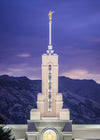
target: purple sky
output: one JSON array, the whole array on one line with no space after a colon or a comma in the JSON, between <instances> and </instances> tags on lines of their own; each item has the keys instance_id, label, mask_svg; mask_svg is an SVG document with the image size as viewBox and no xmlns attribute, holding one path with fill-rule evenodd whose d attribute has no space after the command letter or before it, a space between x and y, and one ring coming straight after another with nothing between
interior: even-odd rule
<instances>
[{"instance_id":1,"label":"purple sky","mask_svg":"<svg viewBox=\"0 0 100 140\"><path fill-rule=\"evenodd\" d=\"M48 13L50 9L54 11L53 17L52 32L52 43L54 51L59 55L59 75L63 75L71 78L82 79L93 79L100 83L100 0L41 0L1 0L0 3L0 75L7 74L13 76L26 76L32 79L41 79L41 55L46 52L48 45Z\"/></svg>"}]
</instances>

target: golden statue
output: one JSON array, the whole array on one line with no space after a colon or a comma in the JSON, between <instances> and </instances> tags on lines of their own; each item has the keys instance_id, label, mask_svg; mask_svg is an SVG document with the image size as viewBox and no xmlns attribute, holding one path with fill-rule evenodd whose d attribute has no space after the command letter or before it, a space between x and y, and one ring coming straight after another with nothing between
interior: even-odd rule
<instances>
[{"instance_id":1,"label":"golden statue","mask_svg":"<svg viewBox=\"0 0 100 140\"><path fill-rule=\"evenodd\" d=\"M52 20L52 13L53 15L54 11L49 11L49 15L48 13L49 19L50 24Z\"/></svg>"}]
</instances>

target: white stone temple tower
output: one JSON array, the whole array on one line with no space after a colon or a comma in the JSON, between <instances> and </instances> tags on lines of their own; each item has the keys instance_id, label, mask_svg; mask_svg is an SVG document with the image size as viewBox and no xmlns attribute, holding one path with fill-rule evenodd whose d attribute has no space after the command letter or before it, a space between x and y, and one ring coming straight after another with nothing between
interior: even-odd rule
<instances>
[{"instance_id":1,"label":"white stone temple tower","mask_svg":"<svg viewBox=\"0 0 100 140\"><path fill-rule=\"evenodd\" d=\"M63 109L63 105L62 94L60 93L58 93L58 55L54 53L52 44L51 43L51 34L52 16L53 12L51 11L49 11L49 42L48 49L46 53L42 55L42 93L40 93L38 94L37 103L37 109L32 109L30 113L30 120L28 120L28 130L27 134L28 140L67 140L71 140L72 132L72 122L70 119L70 111L67 109ZM50 138L51 136L51 139Z\"/></svg>"},{"instance_id":2,"label":"white stone temple tower","mask_svg":"<svg viewBox=\"0 0 100 140\"><path fill-rule=\"evenodd\" d=\"M52 51L51 37L51 33L52 17L52 13L54 13L50 11L49 14L49 44L48 48L47 53L42 55L42 95L41 92L38 96L38 99L37 104L38 108L40 111L41 117L50 117L50 116L54 117L58 117L59 116L59 112L61 108L62 110L63 103L62 98L62 94L58 94L58 55L54 53L53 49Z\"/></svg>"}]
</instances>

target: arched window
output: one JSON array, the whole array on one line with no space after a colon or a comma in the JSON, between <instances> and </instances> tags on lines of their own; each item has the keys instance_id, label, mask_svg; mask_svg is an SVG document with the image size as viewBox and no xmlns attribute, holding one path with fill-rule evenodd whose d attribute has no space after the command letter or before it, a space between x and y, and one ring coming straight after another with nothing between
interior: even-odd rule
<instances>
[{"instance_id":1,"label":"arched window","mask_svg":"<svg viewBox=\"0 0 100 140\"><path fill-rule=\"evenodd\" d=\"M57 136L55 132L56 131L50 130L46 130L48 131L45 131L43 136L43 140L57 140Z\"/></svg>"},{"instance_id":2,"label":"arched window","mask_svg":"<svg viewBox=\"0 0 100 140\"><path fill-rule=\"evenodd\" d=\"M51 65L49 65L49 73L51 70Z\"/></svg>"}]
</instances>

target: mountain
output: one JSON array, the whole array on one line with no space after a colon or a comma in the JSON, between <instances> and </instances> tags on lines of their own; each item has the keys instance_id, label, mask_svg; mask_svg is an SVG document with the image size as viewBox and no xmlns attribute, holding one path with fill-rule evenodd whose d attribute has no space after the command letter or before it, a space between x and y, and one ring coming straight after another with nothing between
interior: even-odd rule
<instances>
[{"instance_id":1,"label":"mountain","mask_svg":"<svg viewBox=\"0 0 100 140\"><path fill-rule=\"evenodd\" d=\"M68 88L71 92L83 97L90 97L88 98L92 99L97 102L100 103L100 84L98 84L93 80L77 80L64 77L60 77L59 80L59 90L62 90L60 91L65 90L65 92Z\"/></svg>"},{"instance_id":2,"label":"mountain","mask_svg":"<svg viewBox=\"0 0 100 140\"><path fill-rule=\"evenodd\" d=\"M30 111L32 108L36 108L37 94L41 92L41 80L31 80L26 77L11 77L7 75L2 75L4 76L0 76L0 122L3 122L4 119L6 124L23 124L27 123L27 119L28 121L30 116ZM100 123L100 84L97 84L95 81L91 80L76 80L64 77L59 77L59 90L63 95L64 104L63 108L69 108L71 113L71 120L72 118L74 124L96 124Z\"/></svg>"}]
</instances>

